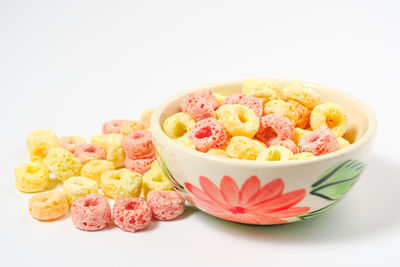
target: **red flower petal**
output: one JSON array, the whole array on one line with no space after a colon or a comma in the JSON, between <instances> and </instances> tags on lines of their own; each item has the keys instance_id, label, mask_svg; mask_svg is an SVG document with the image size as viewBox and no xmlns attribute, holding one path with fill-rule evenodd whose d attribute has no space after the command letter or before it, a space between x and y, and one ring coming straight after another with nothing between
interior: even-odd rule
<instances>
[{"instance_id":1,"label":"red flower petal","mask_svg":"<svg viewBox=\"0 0 400 267\"><path fill-rule=\"evenodd\" d=\"M212 200L216 202L220 205L228 208L228 206L226 203L226 202L222 196L218 187L213 184L209 179L203 176L200 176L199 179L200 184L203 190Z\"/></svg>"},{"instance_id":2,"label":"red flower petal","mask_svg":"<svg viewBox=\"0 0 400 267\"><path fill-rule=\"evenodd\" d=\"M305 197L306 193L305 189L301 189L286 193L278 197L266 202L254 206L249 210L258 210L259 212L268 213L275 211L283 210L291 207L298 203Z\"/></svg>"},{"instance_id":3,"label":"red flower petal","mask_svg":"<svg viewBox=\"0 0 400 267\"><path fill-rule=\"evenodd\" d=\"M195 186L189 183L185 183L186 188L193 194L196 198L209 203L212 203L212 200L201 190Z\"/></svg>"},{"instance_id":4,"label":"red flower petal","mask_svg":"<svg viewBox=\"0 0 400 267\"><path fill-rule=\"evenodd\" d=\"M239 196L239 202L243 204L247 203L250 198L256 194L259 190L261 185L260 181L257 176L251 176L244 182L241 188Z\"/></svg>"},{"instance_id":5,"label":"red flower petal","mask_svg":"<svg viewBox=\"0 0 400 267\"><path fill-rule=\"evenodd\" d=\"M310 209L310 207L293 207L288 209L287 209L270 213L267 214L273 216L274 216L282 218L286 218L291 217L298 216L308 212Z\"/></svg>"},{"instance_id":6,"label":"red flower petal","mask_svg":"<svg viewBox=\"0 0 400 267\"><path fill-rule=\"evenodd\" d=\"M279 224L286 223L287 221L274 216L272 216L268 214L251 214L255 220L257 218L258 221L260 221L259 225L260 224Z\"/></svg>"},{"instance_id":7,"label":"red flower petal","mask_svg":"<svg viewBox=\"0 0 400 267\"><path fill-rule=\"evenodd\" d=\"M221 181L220 186L220 191L223 197L228 204L232 206L239 206L239 189L236 183L232 178L228 176L224 176Z\"/></svg>"},{"instance_id":8,"label":"red flower petal","mask_svg":"<svg viewBox=\"0 0 400 267\"><path fill-rule=\"evenodd\" d=\"M277 178L264 186L252 197L249 200L246 204L246 206L250 207L269 200L278 196L281 195L284 189L284 183L282 179L281 178Z\"/></svg>"}]
</instances>

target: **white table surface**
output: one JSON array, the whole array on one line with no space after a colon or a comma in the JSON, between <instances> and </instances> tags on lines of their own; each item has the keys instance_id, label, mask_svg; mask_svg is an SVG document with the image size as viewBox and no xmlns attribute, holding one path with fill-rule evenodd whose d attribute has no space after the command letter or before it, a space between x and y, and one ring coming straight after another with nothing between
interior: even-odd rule
<instances>
[{"instance_id":1,"label":"white table surface","mask_svg":"<svg viewBox=\"0 0 400 267\"><path fill-rule=\"evenodd\" d=\"M0 201L2 208L0 227L0 266L11 266L253 266L399 266L400 210L399 112L400 36L399 1L274 1L151 1L38 1L2 0L0 4L0 78L1 154ZM95 233L79 231L73 227L70 217L51 223L39 223L28 214L27 203L30 195L18 192L14 187L13 169L28 159L24 144L25 135L34 128L53 128L60 136L78 134L87 137L101 131L102 122L114 118L138 118L141 110L158 105L167 97L182 90L208 83L247 77L297 78L329 85L350 92L365 101L376 111L379 126L375 148L364 176L340 204L325 214L308 221L289 225L270 227L248 226L222 221L190 207L179 221L154 223L150 230L133 234L124 232L115 227Z\"/></svg>"}]
</instances>

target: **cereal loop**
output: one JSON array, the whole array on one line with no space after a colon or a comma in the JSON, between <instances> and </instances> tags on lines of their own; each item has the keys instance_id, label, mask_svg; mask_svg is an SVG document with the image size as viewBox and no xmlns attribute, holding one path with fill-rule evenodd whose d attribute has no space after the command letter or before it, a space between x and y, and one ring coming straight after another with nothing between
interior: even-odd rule
<instances>
[{"instance_id":1,"label":"cereal loop","mask_svg":"<svg viewBox=\"0 0 400 267\"><path fill-rule=\"evenodd\" d=\"M131 133L133 133L137 131L146 129L146 125L145 125L140 121L133 120L129 120L122 123L120 127L120 133L123 135L127 135Z\"/></svg>"},{"instance_id":2,"label":"cereal loop","mask_svg":"<svg viewBox=\"0 0 400 267\"><path fill-rule=\"evenodd\" d=\"M102 132L103 134L107 134L116 133L116 134L120 133L120 128L123 123L127 121L127 120L116 119L104 123L103 125Z\"/></svg>"},{"instance_id":3,"label":"cereal loop","mask_svg":"<svg viewBox=\"0 0 400 267\"><path fill-rule=\"evenodd\" d=\"M104 195L110 198L115 198L116 192L121 182L121 179L125 179L124 178L128 179L136 176L136 174L127 169L123 168L124 169L105 171L101 176L101 188ZM130 178L125 178L128 177Z\"/></svg>"},{"instance_id":4,"label":"cereal loop","mask_svg":"<svg viewBox=\"0 0 400 267\"><path fill-rule=\"evenodd\" d=\"M173 220L183 214L185 207L185 202L184 198L174 191L150 191L147 196L147 202L150 207L152 211L153 217L158 220L165 221Z\"/></svg>"},{"instance_id":5,"label":"cereal loop","mask_svg":"<svg viewBox=\"0 0 400 267\"><path fill-rule=\"evenodd\" d=\"M286 102L282 100L273 100L266 103L264 109L264 113L265 115L270 114L277 113L282 115L286 117L291 121L293 125L296 125L298 121L298 114L294 106L290 103Z\"/></svg>"},{"instance_id":6,"label":"cereal loop","mask_svg":"<svg viewBox=\"0 0 400 267\"><path fill-rule=\"evenodd\" d=\"M135 198L126 198L117 200L114 205L113 210L114 223L120 228L125 231L132 232L136 232L145 229L149 227L151 223L152 215L151 209L148 205L143 199Z\"/></svg>"},{"instance_id":7,"label":"cereal loop","mask_svg":"<svg viewBox=\"0 0 400 267\"><path fill-rule=\"evenodd\" d=\"M124 137L122 142L122 146L127 157L134 159L139 158L144 158L152 156L154 154L154 150L152 140L152 136L150 131L148 130L141 130L134 133L132 133Z\"/></svg>"},{"instance_id":8,"label":"cereal loop","mask_svg":"<svg viewBox=\"0 0 400 267\"><path fill-rule=\"evenodd\" d=\"M58 219L66 215L69 209L68 202L63 192L57 191L50 192L44 192L34 195L29 201L29 211L33 218L42 221L49 221Z\"/></svg>"},{"instance_id":9,"label":"cereal loop","mask_svg":"<svg viewBox=\"0 0 400 267\"><path fill-rule=\"evenodd\" d=\"M272 80L260 79L247 79L243 81L243 85L242 90L244 94L256 97L262 98L264 102L264 103L269 101L272 100L280 99L281 97L281 89L277 81Z\"/></svg>"},{"instance_id":10,"label":"cereal loop","mask_svg":"<svg viewBox=\"0 0 400 267\"><path fill-rule=\"evenodd\" d=\"M91 142L92 144L102 146L104 149L105 147L106 139L108 135L109 134L96 134L91 136Z\"/></svg>"},{"instance_id":11,"label":"cereal loop","mask_svg":"<svg viewBox=\"0 0 400 267\"><path fill-rule=\"evenodd\" d=\"M311 114L310 121L311 128L315 130L319 128L325 126L331 129L334 133L336 137L341 137L347 130L347 116L345 113L344 108L332 102L329 102L322 104L315 107Z\"/></svg>"},{"instance_id":12,"label":"cereal loop","mask_svg":"<svg viewBox=\"0 0 400 267\"><path fill-rule=\"evenodd\" d=\"M88 178L80 176L75 176L77 177L72 177L66 180L63 184L63 190L70 206L76 199L89 194L97 194L98 192L98 187L97 182L94 181Z\"/></svg>"},{"instance_id":13,"label":"cereal loop","mask_svg":"<svg viewBox=\"0 0 400 267\"><path fill-rule=\"evenodd\" d=\"M152 167L149 171L144 174L143 179L143 194L145 198L150 191L172 190L173 188L168 178L167 178L157 162L156 160L154 163L153 161Z\"/></svg>"},{"instance_id":14,"label":"cereal loop","mask_svg":"<svg viewBox=\"0 0 400 267\"><path fill-rule=\"evenodd\" d=\"M257 158L257 161L277 161L292 160L293 158L293 154L290 150L285 147L281 146L272 146L260 153Z\"/></svg>"},{"instance_id":15,"label":"cereal loop","mask_svg":"<svg viewBox=\"0 0 400 267\"><path fill-rule=\"evenodd\" d=\"M296 145L292 140L288 139L284 140L277 140L271 143L271 146L282 146L290 150L293 154L297 154L298 153L298 149Z\"/></svg>"},{"instance_id":16,"label":"cereal loop","mask_svg":"<svg viewBox=\"0 0 400 267\"><path fill-rule=\"evenodd\" d=\"M85 164L90 161L95 160L104 160L106 157L106 153L105 149L101 146L100 145L88 144L84 144L80 145L77 145L75 148L74 156L80 159L82 164Z\"/></svg>"},{"instance_id":17,"label":"cereal loop","mask_svg":"<svg viewBox=\"0 0 400 267\"><path fill-rule=\"evenodd\" d=\"M255 160L260 153L266 149L266 145L256 140L251 139L247 137L241 136L234 136L231 140L226 150L227 154L228 152L229 157L239 159Z\"/></svg>"},{"instance_id":18,"label":"cereal loop","mask_svg":"<svg viewBox=\"0 0 400 267\"><path fill-rule=\"evenodd\" d=\"M72 153L76 152L75 151L76 146L84 144L86 144L86 140L83 138L79 136L67 136L59 138L59 142L61 147L71 152Z\"/></svg>"},{"instance_id":19,"label":"cereal loop","mask_svg":"<svg viewBox=\"0 0 400 267\"><path fill-rule=\"evenodd\" d=\"M247 107L239 104L232 105L224 105L219 108L216 112L217 117L219 121L232 136L245 136L251 138L257 133L260 124L260 120L254 112L254 111Z\"/></svg>"},{"instance_id":20,"label":"cereal loop","mask_svg":"<svg viewBox=\"0 0 400 267\"><path fill-rule=\"evenodd\" d=\"M224 100L222 104L223 105L230 105L239 104L247 107L253 110L256 115L260 118L261 118L263 111L263 103L262 99L254 97L239 93L233 93L235 94L228 95Z\"/></svg>"},{"instance_id":21,"label":"cereal loop","mask_svg":"<svg viewBox=\"0 0 400 267\"><path fill-rule=\"evenodd\" d=\"M94 160L85 164L82 168L81 175L92 180L97 182L98 186L100 187L101 178L101 174L105 172L105 171L114 170L115 168L113 163L109 161L105 160Z\"/></svg>"},{"instance_id":22,"label":"cereal loop","mask_svg":"<svg viewBox=\"0 0 400 267\"><path fill-rule=\"evenodd\" d=\"M190 140L189 135L189 131L182 136L178 138L174 139L173 140L177 143L187 148L191 149L196 150L196 148L192 141Z\"/></svg>"},{"instance_id":23,"label":"cereal loop","mask_svg":"<svg viewBox=\"0 0 400 267\"><path fill-rule=\"evenodd\" d=\"M328 153L333 152L339 149L339 143L332 130L327 127L321 127L306 135L301 138L299 142L298 147L300 152L309 152L317 156Z\"/></svg>"},{"instance_id":24,"label":"cereal loop","mask_svg":"<svg viewBox=\"0 0 400 267\"><path fill-rule=\"evenodd\" d=\"M259 130L256 135L257 139L264 143L268 146L270 146L272 142L279 141L292 138L294 133L294 129L293 125L289 119L278 113L270 114L262 117Z\"/></svg>"},{"instance_id":25,"label":"cereal loop","mask_svg":"<svg viewBox=\"0 0 400 267\"><path fill-rule=\"evenodd\" d=\"M300 103L306 107L312 109L317 105L320 99L320 95L315 92L312 89L305 87L305 85L299 81L295 80L289 83L283 90L284 98L289 99L296 101Z\"/></svg>"},{"instance_id":26,"label":"cereal loop","mask_svg":"<svg viewBox=\"0 0 400 267\"><path fill-rule=\"evenodd\" d=\"M81 161L77 158L69 151L62 148L52 148L49 152L43 162L47 167L59 180L63 182L67 179L71 177L79 175L81 167Z\"/></svg>"},{"instance_id":27,"label":"cereal loop","mask_svg":"<svg viewBox=\"0 0 400 267\"><path fill-rule=\"evenodd\" d=\"M47 168L44 164L37 162L33 162L31 163L26 163L21 165L16 168L14 173L15 177L15 185L19 191L28 193L39 192L44 190L48 188L49 182L49 172Z\"/></svg>"},{"instance_id":28,"label":"cereal loop","mask_svg":"<svg viewBox=\"0 0 400 267\"><path fill-rule=\"evenodd\" d=\"M78 199L72 204L71 209L71 215L72 221L76 228L86 231L97 231L106 228L112 220L111 215L111 209L109 203L106 198L98 194L90 194L82 197Z\"/></svg>"},{"instance_id":29,"label":"cereal loop","mask_svg":"<svg viewBox=\"0 0 400 267\"><path fill-rule=\"evenodd\" d=\"M139 197L141 193L142 189L142 177L139 173L132 172L132 174L121 177L120 181L117 187L114 198L115 200L130 197Z\"/></svg>"},{"instance_id":30,"label":"cereal loop","mask_svg":"<svg viewBox=\"0 0 400 267\"><path fill-rule=\"evenodd\" d=\"M171 138L173 139L178 138L184 135L192 129L196 122L196 120L186 113L180 112L171 116L166 119L163 125L163 129L166 134Z\"/></svg>"},{"instance_id":31,"label":"cereal loop","mask_svg":"<svg viewBox=\"0 0 400 267\"><path fill-rule=\"evenodd\" d=\"M155 161L156 159L155 155L152 155L152 156L145 158L134 159L128 158L125 159L125 167L130 171L138 173L142 175L148 171L150 169L151 163Z\"/></svg>"},{"instance_id":32,"label":"cereal loop","mask_svg":"<svg viewBox=\"0 0 400 267\"><path fill-rule=\"evenodd\" d=\"M153 109L148 109L141 112L140 121L142 125L143 125L145 129L149 129L150 127L150 123L152 115L154 111Z\"/></svg>"},{"instance_id":33,"label":"cereal loop","mask_svg":"<svg viewBox=\"0 0 400 267\"><path fill-rule=\"evenodd\" d=\"M44 129L42 130L34 130L29 133L26 138L26 144L30 157L31 161L39 161L43 160L51 149L60 146L56 133L52 130Z\"/></svg>"},{"instance_id":34,"label":"cereal loop","mask_svg":"<svg viewBox=\"0 0 400 267\"><path fill-rule=\"evenodd\" d=\"M294 129L294 134L292 139L297 146L299 141L304 135L305 135L309 133L311 133L311 131L303 129L297 127L295 128Z\"/></svg>"},{"instance_id":35,"label":"cereal loop","mask_svg":"<svg viewBox=\"0 0 400 267\"><path fill-rule=\"evenodd\" d=\"M306 128L308 125L310 121L310 117L311 113L312 110L308 108L296 101L290 100L286 101L291 104L294 108L298 115L297 124L296 122L295 126L301 128Z\"/></svg>"},{"instance_id":36,"label":"cereal loop","mask_svg":"<svg viewBox=\"0 0 400 267\"><path fill-rule=\"evenodd\" d=\"M106 160L113 162L114 166L117 168L122 167L124 166L125 154L122 147L122 143L123 135L121 134L107 134L105 140L106 158Z\"/></svg>"},{"instance_id":37,"label":"cereal loop","mask_svg":"<svg viewBox=\"0 0 400 267\"><path fill-rule=\"evenodd\" d=\"M197 93L192 93L187 95L183 98L181 102L181 106L182 112L183 112L189 115L198 121L207 118L211 117L215 117L214 107L213 107L212 103L208 102L204 97Z\"/></svg>"},{"instance_id":38,"label":"cereal loop","mask_svg":"<svg viewBox=\"0 0 400 267\"><path fill-rule=\"evenodd\" d=\"M189 133L189 138L193 143L198 151L206 152L212 148L225 148L227 145L229 140L227 131L224 128L219 121L214 118L208 118L197 122L193 128Z\"/></svg>"}]
</instances>

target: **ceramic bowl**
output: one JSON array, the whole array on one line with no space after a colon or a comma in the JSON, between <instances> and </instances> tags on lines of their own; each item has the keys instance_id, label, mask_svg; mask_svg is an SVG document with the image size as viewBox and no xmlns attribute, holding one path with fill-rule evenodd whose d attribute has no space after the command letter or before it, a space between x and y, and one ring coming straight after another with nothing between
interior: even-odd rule
<instances>
[{"instance_id":1,"label":"ceramic bowl","mask_svg":"<svg viewBox=\"0 0 400 267\"><path fill-rule=\"evenodd\" d=\"M344 137L353 144L341 150L310 159L275 162L261 162L218 157L195 151L184 147L176 143L163 132L162 125L165 119L175 113L180 111L180 100L188 93L203 89L210 89L215 92L225 95L236 92L241 92L242 86L242 81L232 81L204 86L178 94L168 99L155 110L151 122L151 129L159 163L177 191L181 192L187 200L204 212L223 219L241 223L263 225L280 224L299 221L314 217L333 206L344 197L360 177L366 166L376 130L376 120L373 112L368 106L358 99L344 92L325 86L307 82L303 82L321 95L321 103L332 101L344 107L348 115L348 121L349 129ZM287 84L289 80L278 80L282 87Z\"/></svg>"}]
</instances>

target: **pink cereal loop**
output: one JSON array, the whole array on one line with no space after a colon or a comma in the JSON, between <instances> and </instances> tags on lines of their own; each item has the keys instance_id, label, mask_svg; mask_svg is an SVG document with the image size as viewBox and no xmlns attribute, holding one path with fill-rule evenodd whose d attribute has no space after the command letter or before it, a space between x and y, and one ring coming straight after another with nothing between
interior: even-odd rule
<instances>
[{"instance_id":1,"label":"pink cereal loop","mask_svg":"<svg viewBox=\"0 0 400 267\"><path fill-rule=\"evenodd\" d=\"M243 105L253 110L258 117L260 118L262 117L263 109L263 100L260 98L255 97L246 95L241 93L233 93L235 94L228 95L224 100L221 105L229 105L238 104Z\"/></svg>"},{"instance_id":2,"label":"pink cereal loop","mask_svg":"<svg viewBox=\"0 0 400 267\"><path fill-rule=\"evenodd\" d=\"M151 163L155 161L156 159L155 155L153 155L147 158L131 159L127 157L125 159L124 163L126 168L133 172L136 172L142 175L147 172L150 168L151 167Z\"/></svg>"},{"instance_id":3,"label":"pink cereal loop","mask_svg":"<svg viewBox=\"0 0 400 267\"><path fill-rule=\"evenodd\" d=\"M83 144L82 145L78 145L75 149L74 156L80 159L82 164L84 164L92 160L104 160L106 157L106 153L105 149L101 146L100 145L88 144Z\"/></svg>"},{"instance_id":4,"label":"pink cereal loop","mask_svg":"<svg viewBox=\"0 0 400 267\"><path fill-rule=\"evenodd\" d=\"M109 134L113 133L117 134L120 133L120 128L123 123L127 121L128 120L117 119L115 119L104 123L102 129L102 133L105 134Z\"/></svg>"},{"instance_id":5,"label":"pink cereal loop","mask_svg":"<svg viewBox=\"0 0 400 267\"><path fill-rule=\"evenodd\" d=\"M274 142L293 138L294 132L294 128L292 123L289 119L282 115L277 113L269 114L262 117L260 121L260 126L258 131L256 135L257 139L269 146Z\"/></svg>"},{"instance_id":6,"label":"pink cereal loop","mask_svg":"<svg viewBox=\"0 0 400 267\"><path fill-rule=\"evenodd\" d=\"M156 219L165 221L172 220L178 217L183 214L185 207L185 201L183 197L174 191L152 191L147 194L147 201L152 210L153 216Z\"/></svg>"},{"instance_id":7,"label":"pink cereal loop","mask_svg":"<svg viewBox=\"0 0 400 267\"><path fill-rule=\"evenodd\" d=\"M213 148L224 148L228 145L229 141L228 134L226 130L218 120L214 118L208 118L197 122L189 133L189 137L195 146L198 151L205 152Z\"/></svg>"},{"instance_id":8,"label":"pink cereal loop","mask_svg":"<svg viewBox=\"0 0 400 267\"><path fill-rule=\"evenodd\" d=\"M291 139L287 139L285 140L278 140L271 142L271 146L282 146L290 150L293 154L297 154L298 153L298 149L294 141L290 140Z\"/></svg>"},{"instance_id":9,"label":"pink cereal loop","mask_svg":"<svg viewBox=\"0 0 400 267\"><path fill-rule=\"evenodd\" d=\"M114 205L113 210L114 223L120 228L125 231L132 232L136 232L145 229L149 227L151 223L152 213L151 209L148 205L143 199L129 197L131 198L126 198L117 200Z\"/></svg>"},{"instance_id":10,"label":"pink cereal loop","mask_svg":"<svg viewBox=\"0 0 400 267\"><path fill-rule=\"evenodd\" d=\"M300 139L298 144L299 152L310 152L316 156L321 155L328 153L333 152L339 149L340 145L332 130L325 126L317 129L308 134L305 135Z\"/></svg>"},{"instance_id":11,"label":"pink cereal loop","mask_svg":"<svg viewBox=\"0 0 400 267\"><path fill-rule=\"evenodd\" d=\"M140 130L130 134L124 137L122 142L122 146L126 156L132 159L143 158L149 157L153 155L154 151L152 140L152 133L148 130Z\"/></svg>"},{"instance_id":12,"label":"pink cereal loop","mask_svg":"<svg viewBox=\"0 0 400 267\"><path fill-rule=\"evenodd\" d=\"M211 117L215 117L215 114L214 109L212 103L208 102L205 98L200 95L195 93L192 93L187 95L183 98L181 102L181 106L182 112L186 113L191 116L196 120L200 120Z\"/></svg>"}]
</instances>

